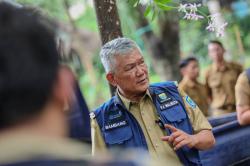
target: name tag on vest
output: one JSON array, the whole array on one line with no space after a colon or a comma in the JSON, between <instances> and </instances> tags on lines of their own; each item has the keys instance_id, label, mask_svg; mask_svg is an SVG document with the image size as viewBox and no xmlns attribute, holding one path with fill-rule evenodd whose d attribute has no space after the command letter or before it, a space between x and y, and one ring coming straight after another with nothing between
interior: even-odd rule
<instances>
[{"instance_id":1,"label":"name tag on vest","mask_svg":"<svg viewBox=\"0 0 250 166\"><path fill-rule=\"evenodd\" d=\"M127 121L125 120L122 121L110 124L105 125L105 130L108 130L121 127L124 126L128 125L127 124Z\"/></svg>"},{"instance_id":2,"label":"name tag on vest","mask_svg":"<svg viewBox=\"0 0 250 166\"><path fill-rule=\"evenodd\" d=\"M178 104L178 101L174 100L169 102L168 102L160 105L160 109L163 110L169 108Z\"/></svg>"}]
</instances>

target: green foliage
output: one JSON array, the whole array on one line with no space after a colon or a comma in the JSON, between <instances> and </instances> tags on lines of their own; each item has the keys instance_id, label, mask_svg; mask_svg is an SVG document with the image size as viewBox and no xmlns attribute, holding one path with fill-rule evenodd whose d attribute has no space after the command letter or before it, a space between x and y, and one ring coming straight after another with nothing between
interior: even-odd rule
<instances>
[{"instance_id":1,"label":"green foliage","mask_svg":"<svg viewBox=\"0 0 250 166\"><path fill-rule=\"evenodd\" d=\"M84 96L90 109L91 110L92 110L103 103L106 99L107 100L110 95L110 94L107 81L106 82L105 74L100 73L96 73L97 76L98 74L98 78L99 78L97 86L93 86L89 81L90 79L88 74L83 74L79 79L79 83Z\"/></svg>"},{"instance_id":2,"label":"green foliage","mask_svg":"<svg viewBox=\"0 0 250 166\"><path fill-rule=\"evenodd\" d=\"M27 5L32 6L38 7L42 9L42 11L49 15L50 17L55 18L62 20L67 20L67 16L65 12L64 13L64 9L63 5L62 0L15 0L19 3Z\"/></svg>"},{"instance_id":3,"label":"green foliage","mask_svg":"<svg viewBox=\"0 0 250 166\"><path fill-rule=\"evenodd\" d=\"M235 22L240 28L240 33L241 33L240 35L242 39L244 47L246 50L246 52L250 53L250 36L249 32L250 26L250 15L247 16L241 19L237 19L234 17Z\"/></svg>"},{"instance_id":4,"label":"green foliage","mask_svg":"<svg viewBox=\"0 0 250 166\"><path fill-rule=\"evenodd\" d=\"M176 7L172 6L172 0L153 0L151 1L147 1L149 2L145 4L146 6L145 13L144 11L144 16L150 16L153 21L157 15L162 11L168 11L173 9L174 8ZM133 5L135 7L139 5L140 1L141 0L129 0L129 3Z\"/></svg>"},{"instance_id":5,"label":"green foliage","mask_svg":"<svg viewBox=\"0 0 250 166\"><path fill-rule=\"evenodd\" d=\"M86 10L83 15L76 20L75 21L77 27L84 27L84 28L94 32L98 32L98 27L96 19L95 11L89 6L86 9Z\"/></svg>"},{"instance_id":6,"label":"green foliage","mask_svg":"<svg viewBox=\"0 0 250 166\"><path fill-rule=\"evenodd\" d=\"M205 29L207 25L207 20L193 21L184 20L180 19L180 42L182 55L186 56L192 54L194 54L200 60L201 72L201 76L203 76L204 72L210 61L207 55L207 44L210 39L215 39L215 35L208 32ZM232 14L225 15L225 11L223 11L223 15L228 23L230 25L225 29L228 37L227 43L229 46L229 50L233 56L235 54L235 59L245 63L246 68L250 66L250 36L249 32L250 26L250 16L240 19L235 18ZM94 53L93 63L97 72L96 74L98 84L95 88L90 82L90 77L87 73L83 72L79 79L80 85L88 104L91 109L95 108L110 97L110 95L107 81L106 81L104 69L99 58L98 53ZM161 81L152 69L152 63L150 63L150 59L148 54L144 48L144 44L142 39L143 29L136 29L136 19L130 16L132 12L128 8L128 4L135 7L139 4L139 0L117 0L122 29L124 36L132 38L140 45L143 50L143 53L148 64L150 72L150 82L157 82ZM32 6L36 6L40 8L51 17L68 23L68 19L63 4L63 0L16 0L18 3L27 4ZM177 0L152 0L150 4L146 4L144 14L150 22L150 29L155 32L159 31L158 19L158 13L162 11L167 11L173 9L177 9L178 3L173 3ZM75 21L77 28L86 28L91 31L98 32L94 8L87 7L85 12ZM239 26L241 37L244 47L246 50L245 56L238 55L238 49L235 38L234 25ZM69 0L70 5L84 0ZM208 14L208 10L206 8L202 8L202 13ZM198 2L193 0L187 2Z\"/></svg>"}]
</instances>

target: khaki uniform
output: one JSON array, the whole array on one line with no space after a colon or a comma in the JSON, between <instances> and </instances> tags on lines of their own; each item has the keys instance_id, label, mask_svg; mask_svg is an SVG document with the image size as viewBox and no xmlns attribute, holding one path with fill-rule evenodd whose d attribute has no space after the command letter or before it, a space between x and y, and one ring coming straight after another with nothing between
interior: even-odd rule
<instances>
[{"instance_id":1,"label":"khaki uniform","mask_svg":"<svg viewBox=\"0 0 250 166\"><path fill-rule=\"evenodd\" d=\"M89 146L69 139L63 138L51 138L47 136L37 136L33 134L27 132L19 133L11 133L3 135L2 133L0 136L0 164L15 163L25 161L30 161L34 159L45 158L67 160L71 160L75 161L89 159L91 158L91 151Z\"/></svg>"},{"instance_id":2,"label":"khaki uniform","mask_svg":"<svg viewBox=\"0 0 250 166\"><path fill-rule=\"evenodd\" d=\"M210 66L206 73L206 86L208 93L208 95L211 99L212 115L214 116L218 116L226 113L235 112L236 109L235 104L235 85L238 77L241 72L242 72L243 68L242 66L236 63L232 62L225 62L225 66L222 68L218 68L213 64Z\"/></svg>"},{"instance_id":3,"label":"khaki uniform","mask_svg":"<svg viewBox=\"0 0 250 166\"><path fill-rule=\"evenodd\" d=\"M208 116L208 109L209 105L208 104L207 93L205 85L202 84L196 81L196 82L189 80L184 78L179 84L180 89L184 90L192 99L199 107L205 116Z\"/></svg>"},{"instance_id":4,"label":"khaki uniform","mask_svg":"<svg viewBox=\"0 0 250 166\"><path fill-rule=\"evenodd\" d=\"M118 165L131 165L131 163L136 166L160 166L164 165L164 161L155 161L150 158L146 152L140 151L128 150L121 152L118 154L112 155L109 153L101 154L97 157L92 157L90 148L91 149L90 145L83 144L73 140L65 138L51 138L47 136L36 135L32 134L25 132L27 133L17 133L5 135L4 136L0 135L0 165L5 165L9 164L26 162L33 161L54 160L63 162L60 164L64 166L79 165L89 166ZM41 165L48 165L45 163L38 163ZM68 161L72 161L72 164L67 162Z\"/></svg>"},{"instance_id":5,"label":"khaki uniform","mask_svg":"<svg viewBox=\"0 0 250 166\"><path fill-rule=\"evenodd\" d=\"M150 155L155 159L162 158L167 161L167 165L172 166L178 166L182 165L174 150L166 141L162 141L161 138L162 136L166 135L165 131L160 128L155 122L158 118L156 109L154 105L151 97L148 90L147 92L140 102L136 103L132 102L120 95L122 101L126 107L130 112L136 119L140 125L143 131L148 147ZM212 128L207 120L198 107L193 108L187 103L185 99L186 95L182 90L179 90L185 104L188 115L194 131L196 133L204 129L210 130ZM102 151L107 149L103 139L102 134L98 125L96 119L92 118L92 149L94 154L99 151Z\"/></svg>"},{"instance_id":6,"label":"khaki uniform","mask_svg":"<svg viewBox=\"0 0 250 166\"><path fill-rule=\"evenodd\" d=\"M236 84L235 89L236 101L236 105L239 106L250 106L250 86L249 81L247 77L246 72L243 72L239 77Z\"/></svg>"}]
</instances>

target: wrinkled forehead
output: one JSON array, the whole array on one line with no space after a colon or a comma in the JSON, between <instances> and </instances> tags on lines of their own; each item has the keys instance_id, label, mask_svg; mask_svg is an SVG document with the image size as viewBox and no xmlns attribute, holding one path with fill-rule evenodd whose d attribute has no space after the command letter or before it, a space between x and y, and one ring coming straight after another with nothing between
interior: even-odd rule
<instances>
[{"instance_id":1,"label":"wrinkled forehead","mask_svg":"<svg viewBox=\"0 0 250 166\"><path fill-rule=\"evenodd\" d=\"M144 59L144 58L141 53L140 50L136 49L135 49L131 51L123 54L121 54L117 56L116 55L114 59L116 64L117 65L125 65L133 63L135 63Z\"/></svg>"},{"instance_id":2,"label":"wrinkled forehead","mask_svg":"<svg viewBox=\"0 0 250 166\"><path fill-rule=\"evenodd\" d=\"M136 48L133 49L127 52L124 52L124 53L117 56L118 57L122 57L126 60L133 59L143 59L143 56L140 50Z\"/></svg>"}]
</instances>

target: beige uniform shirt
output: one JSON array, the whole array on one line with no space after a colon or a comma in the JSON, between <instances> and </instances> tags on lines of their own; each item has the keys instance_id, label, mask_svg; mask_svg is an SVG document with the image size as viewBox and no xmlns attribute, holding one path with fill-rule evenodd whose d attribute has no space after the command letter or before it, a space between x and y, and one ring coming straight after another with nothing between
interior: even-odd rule
<instances>
[{"instance_id":1,"label":"beige uniform shirt","mask_svg":"<svg viewBox=\"0 0 250 166\"><path fill-rule=\"evenodd\" d=\"M246 105L250 106L250 86L249 81L247 77L246 72L243 72L239 77L236 84L235 88L236 100L236 105L243 106L248 106Z\"/></svg>"},{"instance_id":2,"label":"beige uniform shirt","mask_svg":"<svg viewBox=\"0 0 250 166\"><path fill-rule=\"evenodd\" d=\"M217 68L214 64L210 66L206 73L206 86L208 93L209 97L212 99L211 104L212 109L213 107L212 115L215 116L220 115L226 113L234 112L236 110L235 107L235 86L237 79L239 75L242 71L243 70L242 66L236 63L230 62L224 62L226 63L224 67L225 68Z\"/></svg>"},{"instance_id":3,"label":"beige uniform shirt","mask_svg":"<svg viewBox=\"0 0 250 166\"><path fill-rule=\"evenodd\" d=\"M156 113L156 109L152 101L152 99L148 91L147 92L140 102L136 103L132 102L120 95L122 101L126 107L133 115L136 119L140 125L143 131L148 147L150 155L155 159L159 158L163 158L167 161L167 165L172 166L182 165L176 154L171 146L166 142L161 140L161 136L167 135L155 122L158 118ZM183 98L189 118L195 133L196 133L204 129L210 130L212 127L197 106L194 110L185 100L186 94L182 90L178 90ZM99 151L106 150L106 146L103 139L100 129L97 123L96 119L92 118L91 127L92 125L92 149L94 154Z\"/></svg>"},{"instance_id":4,"label":"beige uniform shirt","mask_svg":"<svg viewBox=\"0 0 250 166\"><path fill-rule=\"evenodd\" d=\"M13 163L17 162L28 161L39 158L49 157L52 159L70 160L77 161L83 159L87 159L87 160L91 158L91 148L89 145L83 144L73 140L65 138L52 138L48 136L34 135L34 133L24 132L11 133L3 135L1 132L0 137L0 165L2 164Z\"/></svg>"},{"instance_id":5,"label":"beige uniform shirt","mask_svg":"<svg viewBox=\"0 0 250 166\"><path fill-rule=\"evenodd\" d=\"M34 133L24 132L15 133L8 134L8 135L0 133L0 165L5 165L14 163L18 163L26 161L31 161L41 159L52 159L63 161L79 161L83 160L87 162L87 165L92 165L96 166L114 164L115 161L117 166L117 162L121 162L128 161L132 163L137 166L160 166L164 165L164 161L156 161L151 159L147 153L141 151L127 150L114 155L109 153L100 154L98 157L93 157L91 154L91 146L66 138L58 138L60 137L53 138L46 136L38 135L34 135ZM72 165L66 162L60 165L64 166L70 166ZM75 165L81 165L79 164L72 164ZM39 165L44 165L43 163Z\"/></svg>"},{"instance_id":6,"label":"beige uniform shirt","mask_svg":"<svg viewBox=\"0 0 250 166\"><path fill-rule=\"evenodd\" d=\"M184 78L180 83L179 85L180 89L184 90L192 99L199 107L205 116L208 116L208 110L209 104L208 106L207 91L205 85L202 84L196 81L196 82L189 80Z\"/></svg>"}]
</instances>

